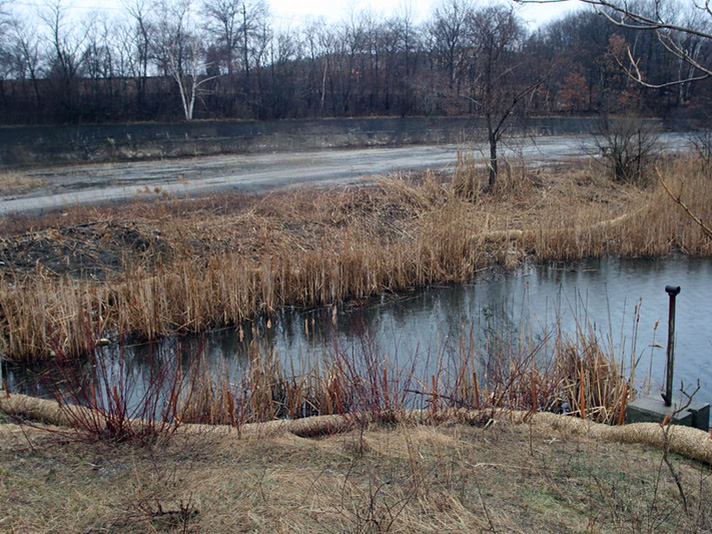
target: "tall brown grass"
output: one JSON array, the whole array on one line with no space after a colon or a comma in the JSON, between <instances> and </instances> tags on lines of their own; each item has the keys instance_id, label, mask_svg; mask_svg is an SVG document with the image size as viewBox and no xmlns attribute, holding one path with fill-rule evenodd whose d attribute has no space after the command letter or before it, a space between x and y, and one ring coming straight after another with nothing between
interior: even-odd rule
<instances>
[{"instance_id":1,"label":"tall brown grass","mask_svg":"<svg viewBox=\"0 0 712 534\"><path fill-rule=\"evenodd\" d=\"M695 256L709 256L712 252L712 242L678 206L677 206L656 183L647 190L639 190L635 188L620 188L620 197L625 207L616 217L596 203L581 206L577 213L561 213L545 220L536 233L529 233L527 245L537 258L562 260L605 255L617 255L629 257L651 257L679 253ZM659 170L675 191L689 202L692 210L704 220L709 220L712 215L712 205L708 202L710 182L702 167L702 162L695 159L675 158L659 162Z\"/></svg>"},{"instance_id":2,"label":"tall brown grass","mask_svg":"<svg viewBox=\"0 0 712 534\"><path fill-rule=\"evenodd\" d=\"M565 334L559 317L549 329L540 332L525 318L518 328L486 328L484 339L477 335L474 324L464 328L458 341L442 345L435 353L408 353L405 358L389 355L365 332L345 346L336 335L309 347L304 355L278 354L271 346L268 338L254 337L248 346L246 361L235 367L233 362L211 363L207 344L176 339L170 344L156 344L156 352L141 353L139 366L134 365L137 353L94 346L86 359L71 359L58 348L58 357L45 367L41 380L44 388L59 404L51 412L61 414L62 424L78 429L89 439L150 442L176 431L184 423L229 425L241 432L246 424L285 419L293 420L318 415L346 415L344 425L364 423L371 418L387 423L404 418L409 410L418 410L424 420L438 421L455 413L483 423L498 414L524 411L529 415L544 411L568 414L610 424L621 423L627 402L635 396L634 382L638 358L634 331L628 361L624 347L615 355L612 344L591 324L576 323L575 332Z\"/></svg>"},{"instance_id":3,"label":"tall brown grass","mask_svg":"<svg viewBox=\"0 0 712 534\"><path fill-rule=\"evenodd\" d=\"M430 174L421 179L398 177L383 180L378 186L349 190L298 192L248 202L238 211L222 210L217 199L212 209L190 211L172 199L139 212L154 236L126 246L122 267L102 280L55 274L40 264L33 273L4 274L0 279L0 351L10 360L27 360L51 356L59 348L70 355L86 352L93 337L128 335L150 340L175 332L198 332L276 311L283 304L307 307L359 299L436 283L469 281L475 273L496 263L511 266L528 257L539 261L565 260L604 255L651 256L674 253L710 255L712 243L662 191L614 183L595 175L595 167L582 167L560 175L509 167L498 189L487 195L458 196L457 187ZM700 161L688 158L672 158L661 163L661 173L703 220L712 220L712 204L707 202L709 181Z\"/></svg>"},{"instance_id":4,"label":"tall brown grass","mask_svg":"<svg viewBox=\"0 0 712 534\"><path fill-rule=\"evenodd\" d=\"M452 354L412 354L403 361L395 360L365 335L348 348L334 343L295 363L292 356L281 355L255 342L250 346L250 362L239 376L222 368L210 372L194 370L180 413L181 423L228 424L239 429L243 424L283 418L295 419L315 415L351 414L391 414L413 409L423 410L436 418L439 411L453 409L541 412L548 411L571 414L610 424L616 424L634 390L631 386L635 368L618 363L621 359L588 327L582 327L577 334L563 334L560 329L536 344L524 338L499 339L500 333L492 330L484 344L476 340L472 329L464 332Z\"/></svg>"},{"instance_id":5,"label":"tall brown grass","mask_svg":"<svg viewBox=\"0 0 712 534\"><path fill-rule=\"evenodd\" d=\"M45 185L45 181L43 179L23 173L19 172L4 170L0 169L0 192L5 194L12 193L16 193Z\"/></svg>"}]
</instances>

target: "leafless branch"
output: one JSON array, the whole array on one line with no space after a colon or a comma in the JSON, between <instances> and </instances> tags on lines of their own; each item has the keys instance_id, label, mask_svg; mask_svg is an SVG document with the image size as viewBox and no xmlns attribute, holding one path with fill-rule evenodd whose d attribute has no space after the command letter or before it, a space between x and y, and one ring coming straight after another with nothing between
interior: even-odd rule
<instances>
[{"instance_id":1,"label":"leafless branch","mask_svg":"<svg viewBox=\"0 0 712 534\"><path fill-rule=\"evenodd\" d=\"M639 62L633 58L631 48L627 47L627 54L631 67L629 68L618 58L615 59L625 73L637 83L647 88L658 89L676 86L682 84L704 80L712 76L712 70L707 69L696 62L683 53L669 46L660 40L664 47L674 55L690 64L694 68L704 72L700 75L656 84L645 81L644 77L638 66Z\"/></svg>"},{"instance_id":2,"label":"leafless branch","mask_svg":"<svg viewBox=\"0 0 712 534\"><path fill-rule=\"evenodd\" d=\"M703 65L694 59L684 47L674 39L676 35L685 35L707 40L712 40L712 33L696 28L691 25L684 26L663 20L656 9L657 17L646 15L632 7L626 2L617 2L610 0L578 0L580 3L591 6L610 23L620 28L654 32L659 42L670 54L689 65L693 71L701 73L659 83L652 83L645 80L631 49L628 47L628 58L630 67L623 65L620 59L616 58L628 76L644 87L656 89L676 86L687 83L700 81L712 77L712 68ZM709 0L702 2L694 1L694 7L712 17L712 10ZM521 4L538 4L559 3L566 0L515 0Z\"/></svg>"},{"instance_id":3,"label":"leafless branch","mask_svg":"<svg viewBox=\"0 0 712 534\"><path fill-rule=\"evenodd\" d=\"M708 238L712 239L712 229L703 222L699 217L695 215L682 199L680 195L675 195L663 178L658 168L656 168L656 173L659 180L664 189L670 198L683 209L688 216L697 224L698 224L704 233Z\"/></svg>"}]
</instances>

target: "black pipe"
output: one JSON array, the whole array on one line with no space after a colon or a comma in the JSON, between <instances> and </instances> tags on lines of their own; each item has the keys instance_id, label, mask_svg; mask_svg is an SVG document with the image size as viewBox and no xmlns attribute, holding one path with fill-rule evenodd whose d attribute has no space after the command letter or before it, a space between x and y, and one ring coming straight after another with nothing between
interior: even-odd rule
<instances>
[{"instance_id":1,"label":"black pipe","mask_svg":"<svg viewBox=\"0 0 712 534\"><path fill-rule=\"evenodd\" d=\"M677 296L681 290L680 286L671 286L667 285L665 289L669 296L669 310L668 333L667 355L666 378L666 389L664 394L662 394L665 406L672 406L673 373L674 369L674 344L675 322L675 301Z\"/></svg>"}]
</instances>

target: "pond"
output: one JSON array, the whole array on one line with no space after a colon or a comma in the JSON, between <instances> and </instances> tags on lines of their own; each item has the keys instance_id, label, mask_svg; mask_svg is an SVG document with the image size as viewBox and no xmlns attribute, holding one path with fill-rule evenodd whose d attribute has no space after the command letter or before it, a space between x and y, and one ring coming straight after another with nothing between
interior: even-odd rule
<instances>
[{"instance_id":1,"label":"pond","mask_svg":"<svg viewBox=\"0 0 712 534\"><path fill-rule=\"evenodd\" d=\"M681 294L677 297L675 391L682 385L689 391L700 385L696 400L712 403L712 311L712 260L680 257L667 259L599 259L571 264L525 265L512 272L488 272L478 276L473 284L429 288L402 295L386 295L358 306L301 310L289 309L241 328L223 329L202 337L170 339L160 344L107 348L110 352L126 354L138 380L150 375L151 355L158 351L169 352L179 346L186 357L199 351L214 369L227 369L236 377L249 363L251 351L256 345L280 357L295 373L311 359L320 358L333 346L348 347L368 345L378 352L425 375L457 351L465 336L484 346L495 338L507 343L544 343L556 332L593 331L625 367L636 361L636 388L657 395L664 380L667 338L669 297L665 285L681 286ZM34 372L6 366L3 373L10 389L43 396L47 378L38 381Z\"/></svg>"}]
</instances>

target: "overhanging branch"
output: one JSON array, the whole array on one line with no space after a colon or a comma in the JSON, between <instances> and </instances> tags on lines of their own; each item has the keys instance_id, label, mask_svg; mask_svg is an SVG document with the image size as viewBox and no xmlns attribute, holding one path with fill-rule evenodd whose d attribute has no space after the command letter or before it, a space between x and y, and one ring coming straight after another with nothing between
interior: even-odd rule
<instances>
[{"instance_id":1,"label":"overhanging branch","mask_svg":"<svg viewBox=\"0 0 712 534\"><path fill-rule=\"evenodd\" d=\"M696 215L695 215L682 199L680 195L675 195L663 178L657 166L655 170L659 181L670 198L683 209L688 216L698 225L699 225L703 232L708 238L712 239L712 229L708 226Z\"/></svg>"},{"instance_id":2,"label":"overhanging branch","mask_svg":"<svg viewBox=\"0 0 712 534\"><path fill-rule=\"evenodd\" d=\"M674 37L677 33L712 41L712 33L694 27L690 25L684 26L663 20L657 10L655 18L637 11L629 6L628 2L617 2L609 0L576 0L580 3L591 6L610 23L620 28L641 31L653 31L664 48L675 57L689 65L692 69L700 74L690 72L690 76L661 83L652 83L645 80L629 47L628 52L630 67L623 65L620 59L615 59L628 75L637 83L647 88L658 89L704 80L712 77L712 68L704 66L693 58L681 44L675 41ZM712 17L712 9L708 0L702 2L694 1L694 7ZM570 0L514 0L520 4L538 4L558 3Z\"/></svg>"}]
</instances>

